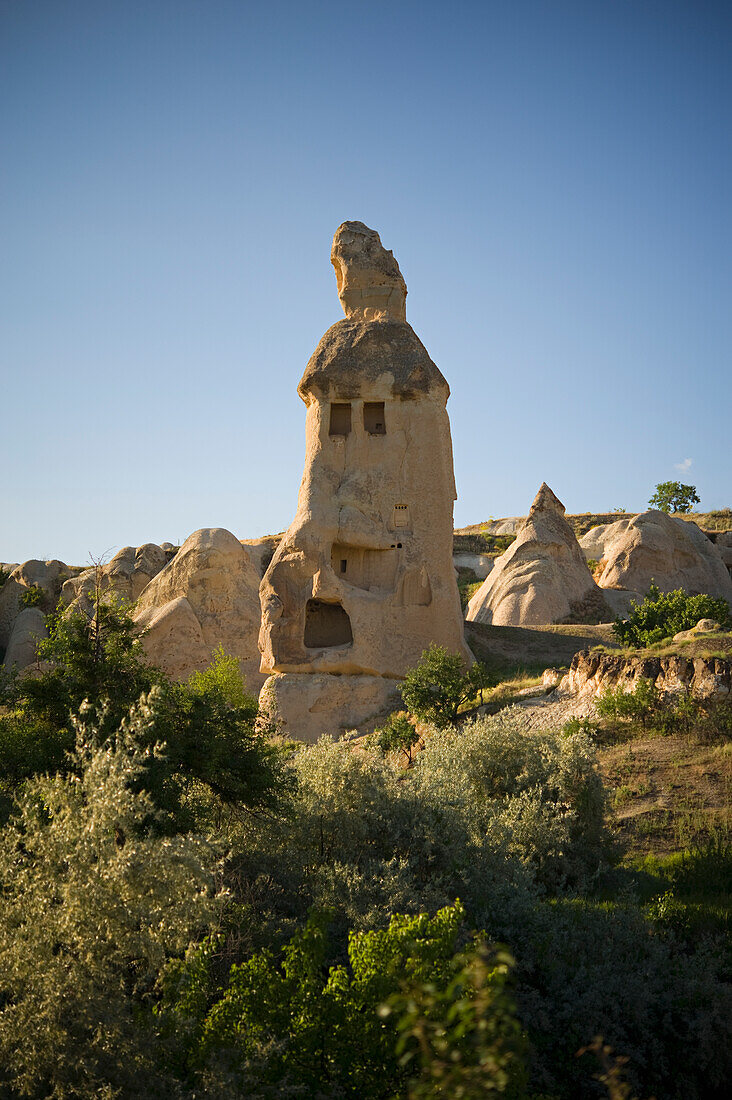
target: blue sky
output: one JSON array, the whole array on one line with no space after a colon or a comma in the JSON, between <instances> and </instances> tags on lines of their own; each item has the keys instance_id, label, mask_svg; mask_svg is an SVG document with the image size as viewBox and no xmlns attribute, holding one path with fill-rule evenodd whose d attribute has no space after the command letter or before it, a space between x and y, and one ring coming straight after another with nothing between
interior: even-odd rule
<instances>
[{"instance_id":1,"label":"blue sky","mask_svg":"<svg viewBox=\"0 0 732 1100\"><path fill-rule=\"evenodd\" d=\"M449 381L460 525L524 512L544 479L572 511L641 510L657 482L677 478L697 485L704 509L731 506L732 252L732 4L699 0L502 0L495 2L250 3L245 0L0 0L0 410L0 561L53 556L75 564L127 544L182 539L201 526L223 526L246 538L284 529L293 518L304 455L304 410L295 385L321 335L341 315L328 251L339 222L357 218L376 228L397 257L409 287L408 318Z\"/></svg>"}]
</instances>

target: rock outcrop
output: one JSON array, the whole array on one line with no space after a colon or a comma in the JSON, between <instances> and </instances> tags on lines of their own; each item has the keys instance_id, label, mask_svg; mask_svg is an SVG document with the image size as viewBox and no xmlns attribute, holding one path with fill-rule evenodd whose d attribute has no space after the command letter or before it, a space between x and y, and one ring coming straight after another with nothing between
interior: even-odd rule
<instances>
[{"instance_id":1,"label":"rock outcrop","mask_svg":"<svg viewBox=\"0 0 732 1100\"><path fill-rule=\"evenodd\" d=\"M496 561L492 570L468 603L467 620L488 624L511 626L541 625L569 621L586 621L612 618L611 612L598 591L573 531L566 520L564 507L545 482L539 490L528 515L511 546Z\"/></svg>"},{"instance_id":2,"label":"rock outcrop","mask_svg":"<svg viewBox=\"0 0 732 1100\"><path fill-rule=\"evenodd\" d=\"M467 569L471 569L475 574L476 578L481 580L485 579L492 569L494 564L494 558L487 554L474 553L462 551L453 554L453 563L456 569L462 568Z\"/></svg>"},{"instance_id":3,"label":"rock outcrop","mask_svg":"<svg viewBox=\"0 0 732 1100\"><path fill-rule=\"evenodd\" d=\"M637 515L624 518L614 523L592 529L579 541L586 555L600 561L601 571L595 573L598 585L612 598L611 592L642 600L653 581L664 592L682 589L692 595L701 593L724 598L732 605L732 580L717 548L693 522L675 518L655 509Z\"/></svg>"},{"instance_id":4,"label":"rock outcrop","mask_svg":"<svg viewBox=\"0 0 732 1100\"><path fill-rule=\"evenodd\" d=\"M464 642L458 592L452 560L454 481L449 423L445 407L450 387L405 319L406 286L393 255L382 247L378 235L359 222L345 222L336 232L331 256L346 317L328 330L308 363L297 391L306 405L306 458L296 517L281 541L262 581L261 669L271 675L260 697L291 735L307 741L355 727L399 705L398 683L432 641L471 660Z\"/></svg>"},{"instance_id":5,"label":"rock outcrop","mask_svg":"<svg viewBox=\"0 0 732 1100\"><path fill-rule=\"evenodd\" d=\"M21 671L36 661L38 643L47 636L46 617L38 607L29 607L22 609L15 620L4 658L5 669L14 669Z\"/></svg>"},{"instance_id":6,"label":"rock outcrop","mask_svg":"<svg viewBox=\"0 0 732 1100\"><path fill-rule=\"evenodd\" d=\"M69 572L69 568L62 562L55 559L47 561L31 559L15 567L0 589L0 653L7 650L16 621L24 608L23 597L31 589L40 589L42 594L42 611L48 612L55 606L63 583Z\"/></svg>"},{"instance_id":7,"label":"rock outcrop","mask_svg":"<svg viewBox=\"0 0 732 1100\"><path fill-rule=\"evenodd\" d=\"M199 530L188 538L174 557L147 585L136 604L135 621L147 631L143 643L148 658L172 677L180 679L206 668L211 662L214 650L219 646L238 659L248 690L257 692L266 678L259 673L259 655L257 647L260 613L258 593L260 578L249 555L231 532L216 528Z\"/></svg>"},{"instance_id":8,"label":"rock outcrop","mask_svg":"<svg viewBox=\"0 0 732 1100\"><path fill-rule=\"evenodd\" d=\"M698 698L724 698L730 695L732 667L730 660L716 657L686 657L682 655L628 657L620 654L583 650L575 654L568 672L558 686L558 692L590 703L600 694L608 689L634 690L642 678L653 682L659 691L668 694L688 693Z\"/></svg>"},{"instance_id":9,"label":"rock outcrop","mask_svg":"<svg viewBox=\"0 0 732 1100\"><path fill-rule=\"evenodd\" d=\"M107 563L100 566L99 571L100 590L103 595L113 595L121 600L133 603L137 600L151 580L165 567L171 554L155 544L148 543L140 547L124 547ZM96 568L90 568L65 582L62 589L62 599L70 608L83 611L87 615L93 614L96 579Z\"/></svg>"}]
</instances>

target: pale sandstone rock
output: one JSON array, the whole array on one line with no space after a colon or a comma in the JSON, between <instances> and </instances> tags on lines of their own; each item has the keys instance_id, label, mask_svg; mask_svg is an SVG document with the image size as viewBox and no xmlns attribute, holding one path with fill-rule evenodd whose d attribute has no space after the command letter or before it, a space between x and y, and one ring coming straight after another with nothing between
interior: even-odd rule
<instances>
[{"instance_id":1,"label":"pale sandstone rock","mask_svg":"<svg viewBox=\"0 0 732 1100\"><path fill-rule=\"evenodd\" d=\"M392 256L381 248L378 236L359 223L346 223L336 232L333 253L341 299L348 317L328 329L308 364L297 391L306 405L306 458L296 517L281 541L261 584L262 622L260 642L262 672L279 674L267 683L267 705L277 710L293 736L311 737L313 677L317 676L319 731L337 734L343 723L352 724L355 710L338 713L350 683L360 723L383 710L386 697L394 699L393 683L416 665L431 641L472 660L464 642L458 593L452 559L452 513L455 491L449 423L445 406L450 388L399 310L381 296L384 286L399 290L404 285ZM354 300L348 288L360 291Z\"/></svg>"},{"instance_id":2,"label":"pale sandstone rock","mask_svg":"<svg viewBox=\"0 0 732 1100\"><path fill-rule=\"evenodd\" d=\"M610 612L597 590L573 531L564 517L565 508L545 482L539 490L526 520L508 550L496 560L494 567L468 604L467 620L489 624L517 626L549 624L592 614L601 618L610 618Z\"/></svg>"},{"instance_id":3,"label":"pale sandstone rock","mask_svg":"<svg viewBox=\"0 0 732 1100\"><path fill-rule=\"evenodd\" d=\"M453 563L456 568L467 568L472 569L478 579L484 579L492 569L494 564L494 558L487 554L483 554L466 552L453 553Z\"/></svg>"},{"instance_id":4,"label":"pale sandstone rock","mask_svg":"<svg viewBox=\"0 0 732 1100\"><path fill-rule=\"evenodd\" d=\"M406 323L406 285L392 252L383 248L378 234L359 221L343 222L335 233L331 253L331 262L335 270L339 298L347 319L370 321L390 319Z\"/></svg>"},{"instance_id":5,"label":"pale sandstone rock","mask_svg":"<svg viewBox=\"0 0 732 1100\"><path fill-rule=\"evenodd\" d=\"M584 650L575 654L568 672L556 689L562 696L571 696L579 703L591 704L605 690L622 688L626 692L634 691L642 679L652 681L660 692L671 695L691 695L698 698L724 698L729 696L732 683L732 664L729 660L712 657L691 658L682 655L656 656L627 656L615 653L600 653L590 650Z\"/></svg>"},{"instance_id":6,"label":"pale sandstone rock","mask_svg":"<svg viewBox=\"0 0 732 1100\"><path fill-rule=\"evenodd\" d=\"M721 625L712 619L705 618L698 621L695 626L687 630L681 631L674 635L673 641L691 640L706 633L713 633L721 631Z\"/></svg>"},{"instance_id":7,"label":"pale sandstone rock","mask_svg":"<svg viewBox=\"0 0 732 1100\"><path fill-rule=\"evenodd\" d=\"M9 670L14 667L20 672L36 660L38 643L47 636L46 617L38 607L29 607L20 611L15 621L4 658L5 668Z\"/></svg>"},{"instance_id":8,"label":"pale sandstone rock","mask_svg":"<svg viewBox=\"0 0 732 1100\"><path fill-rule=\"evenodd\" d=\"M137 548L131 546L123 547L111 560L100 567L100 589L103 594L112 595L123 601L134 603L149 583L164 567L168 560L168 555L162 547L149 543ZM90 568L70 579L63 585L62 598L69 608L82 611L89 616L94 613L94 598L96 583L96 569Z\"/></svg>"},{"instance_id":9,"label":"pale sandstone rock","mask_svg":"<svg viewBox=\"0 0 732 1100\"><path fill-rule=\"evenodd\" d=\"M597 552L589 555L603 561L604 568L597 581L600 588L624 591L641 600L654 580L663 593L681 588L689 594L705 593L714 597L722 597L732 604L732 581L716 547L694 523L675 518L657 510L651 510L606 526L600 534L587 533L582 542L585 552L591 546Z\"/></svg>"},{"instance_id":10,"label":"pale sandstone rock","mask_svg":"<svg viewBox=\"0 0 732 1100\"><path fill-rule=\"evenodd\" d=\"M274 674L267 679L260 694L260 706L267 715L276 721L283 735L313 744L323 735L338 737L357 729L363 733L367 726L372 728L402 705L399 689L399 681L385 677L319 674Z\"/></svg>"},{"instance_id":11,"label":"pale sandstone rock","mask_svg":"<svg viewBox=\"0 0 732 1100\"><path fill-rule=\"evenodd\" d=\"M282 534L266 536L258 539L240 540L244 549L247 553L261 578L266 571L283 536Z\"/></svg>"},{"instance_id":12,"label":"pale sandstone rock","mask_svg":"<svg viewBox=\"0 0 732 1100\"><path fill-rule=\"evenodd\" d=\"M259 691L265 677L259 673L259 657L257 646L260 612L258 593L260 578L250 558L237 538L225 529L201 529L190 536L166 567L151 580L137 602L135 621L149 632L142 641L148 658L171 676L183 678L210 665L214 649L220 646L238 660L249 691Z\"/></svg>"},{"instance_id":13,"label":"pale sandstone rock","mask_svg":"<svg viewBox=\"0 0 732 1100\"><path fill-rule=\"evenodd\" d=\"M732 531L721 532L716 536L715 546L722 560L728 571L732 574Z\"/></svg>"},{"instance_id":14,"label":"pale sandstone rock","mask_svg":"<svg viewBox=\"0 0 732 1100\"><path fill-rule=\"evenodd\" d=\"M31 559L15 567L0 590L0 650L7 649L15 622L22 609L22 596L30 587L37 587L43 590L45 598L44 604L50 609L56 603L62 583L69 569L62 561L54 559L47 561Z\"/></svg>"}]
</instances>

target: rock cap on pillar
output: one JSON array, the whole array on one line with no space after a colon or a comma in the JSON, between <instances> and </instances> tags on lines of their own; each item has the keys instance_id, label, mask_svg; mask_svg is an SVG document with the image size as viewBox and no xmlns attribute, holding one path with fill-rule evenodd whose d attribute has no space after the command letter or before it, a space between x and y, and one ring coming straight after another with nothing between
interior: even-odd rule
<instances>
[{"instance_id":1,"label":"rock cap on pillar","mask_svg":"<svg viewBox=\"0 0 732 1100\"><path fill-rule=\"evenodd\" d=\"M339 226L334 236L331 252L331 262L335 270L339 299L347 319L367 321L382 320L406 321L406 305L407 287L393 253L383 247L378 233L359 221L346 221Z\"/></svg>"},{"instance_id":2,"label":"rock cap on pillar","mask_svg":"<svg viewBox=\"0 0 732 1100\"><path fill-rule=\"evenodd\" d=\"M432 392L445 404L450 394L448 383L405 318L406 284L393 253L382 246L378 233L358 220L341 223L334 236L330 258L335 270L339 298L346 317L332 326L324 335L310 359L298 387L298 393L307 405L315 397L325 400L344 395L354 399L383 388L391 397L416 398Z\"/></svg>"}]
</instances>

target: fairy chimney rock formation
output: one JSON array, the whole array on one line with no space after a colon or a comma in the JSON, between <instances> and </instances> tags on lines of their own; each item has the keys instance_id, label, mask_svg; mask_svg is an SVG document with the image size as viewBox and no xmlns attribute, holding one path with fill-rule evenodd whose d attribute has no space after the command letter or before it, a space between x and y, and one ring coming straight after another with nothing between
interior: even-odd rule
<instances>
[{"instance_id":1,"label":"fairy chimney rock formation","mask_svg":"<svg viewBox=\"0 0 732 1100\"><path fill-rule=\"evenodd\" d=\"M306 458L296 514L261 582L261 671L271 675L262 692L262 705L277 714L287 733L307 741L357 727L399 705L398 682L433 641L470 660L463 638L462 618L452 559L452 517L455 492L450 431L446 407L450 387L405 319L406 285L393 254L382 247L378 234L359 222L345 222L336 232L331 255L345 317L325 333L309 362L297 390L306 405Z\"/></svg>"},{"instance_id":2,"label":"fairy chimney rock formation","mask_svg":"<svg viewBox=\"0 0 732 1100\"><path fill-rule=\"evenodd\" d=\"M606 621L612 615L595 584L573 530L566 519L564 506L547 484L542 483L526 519L519 529L515 541L496 561L492 570L469 602L466 617L467 621L504 626L521 626L540 625L566 621L583 621L591 616Z\"/></svg>"}]
</instances>

